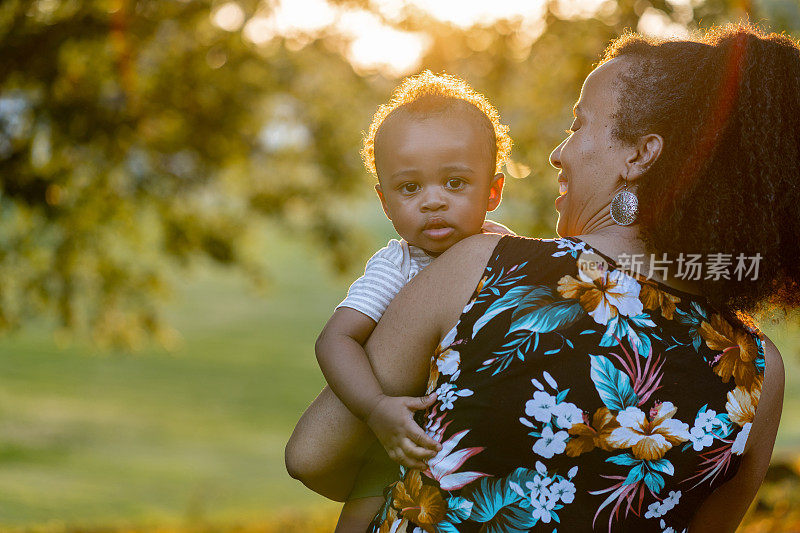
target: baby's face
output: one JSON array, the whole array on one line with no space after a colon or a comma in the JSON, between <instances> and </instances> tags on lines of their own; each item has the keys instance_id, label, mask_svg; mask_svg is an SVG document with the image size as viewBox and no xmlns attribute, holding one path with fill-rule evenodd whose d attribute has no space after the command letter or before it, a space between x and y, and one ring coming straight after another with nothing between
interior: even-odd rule
<instances>
[{"instance_id":1,"label":"baby's face","mask_svg":"<svg viewBox=\"0 0 800 533\"><path fill-rule=\"evenodd\" d=\"M432 255L438 255L463 238L480 233L487 212L496 208L500 201L504 175L494 173L494 166L485 135L474 122L467 117L432 116L424 119L399 117L386 125L376 146L376 166L380 183L376 187L385 212L400 236L411 244L422 248Z\"/></svg>"}]
</instances>

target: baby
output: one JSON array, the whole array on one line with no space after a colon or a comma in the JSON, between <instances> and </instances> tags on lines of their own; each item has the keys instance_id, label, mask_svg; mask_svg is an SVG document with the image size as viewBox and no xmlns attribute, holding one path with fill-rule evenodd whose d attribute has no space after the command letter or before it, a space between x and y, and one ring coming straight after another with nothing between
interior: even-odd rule
<instances>
[{"instance_id":1,"label":"baby","mask_svg":"<svg viewBox=\"0 0 800 533\"><path fill-rule=\"evenodd\" d=\"M458 241L480 232L513 233L503 226L485 219L486 213L498 208L505 178L499 171L510 153L511 140L494 107L463 80L449 75L435 75L428 71L417 76L406 78L394 92L389 103L379 107L367 134L362 152L365 165L378 179L375 189L385 212L402 240L392 240L367 262L364 275L352 284L345 299L338 305L315 344L318 362L331 389L349 410L368 425L387 452L373 448L347 501L380 496L383 488L397 472L396 466L389 470L377 455L390 458L410 468L427 469L425 461L435 456L441 445L426 434L413 420L414 411L429 407L436 399L435 394L422 398L388 396L384 394L371 368L363 346L392 299L416 274ZM351 505L345 506L337 531L365 530L375 512L374 505ZM292 440L303 438L297 432L305 432L299 423ZM310 430L306 438L316 438Z\"/></svg>"}]
</instances>

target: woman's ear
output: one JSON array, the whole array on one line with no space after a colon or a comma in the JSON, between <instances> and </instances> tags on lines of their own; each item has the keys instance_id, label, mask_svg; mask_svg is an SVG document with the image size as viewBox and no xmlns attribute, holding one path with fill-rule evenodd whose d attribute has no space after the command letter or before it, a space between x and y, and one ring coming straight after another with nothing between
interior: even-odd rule
<instances>
[{"instance_id":1,"label":"woman's ear","mask_svg":"<svg viewBox=\"0 0 800 533\"><path fill-rule=\"evenodd\" d=\"M504 184L504 173L497 173L492 178L490 185L487 208L487 212L495 210L500 204L502 197L502 192Z\"/></svg>"},{"instance_id":2,"label":"woman's ear","mask_svg":"<svg viewBox=\"0 0 800 533\"><path fill-rule=\"evenodd\" d=\"M659 134L651 133L640 137L636 144L636 149L626 162L627 170L627 177L628 181L634 181L643 175L655 162L659 157L663 148L664 140Z\"/></svg>"}]
</instances>

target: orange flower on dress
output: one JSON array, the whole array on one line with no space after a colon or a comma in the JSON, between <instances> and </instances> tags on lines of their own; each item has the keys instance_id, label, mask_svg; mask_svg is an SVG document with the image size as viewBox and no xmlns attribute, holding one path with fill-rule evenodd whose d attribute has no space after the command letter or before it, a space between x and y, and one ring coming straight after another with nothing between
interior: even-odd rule
<instances>
[{"instance_id":1,"label":"orange flower on dress","mask_svg":"<svg viewBox=\"0 0 800 533\"><path fill-rule=\"evenodd\" d=\"M436 533L436 524L445 517L448 508L437 487L422 484L421 473L417 470L409 470L403 480L395 484L393 491L394 506L400 509L400 515L416 524L428 533Z\"/></svg>"},{"instance_id":2,"label":"orange flower on dress","mask_svg":"<svg viewBox=\"0 0 800 533\"><path fill-rule=\"evenodd\" d=\"M387 513L386 519L381 524L378 533L395 533L408 523L408 521L404 519L400 519L397 512L392 508L390 507Z\"/></svg>"},{"instance_id":3,"label":"orange flower on dress","mask_svg":"<svg viewBox=\"0 0 800 533\"><path fill-rule=\"evenodd\" d=\"M676 304L682 300L678 297L660 289L655 282L646 278L639 278L641 285L640 298L645 309L650 310L660 309L662 316L668 320L672 320L676 308Z\"/></svg>"},{"instance_id":4,"label":"orange flower on dress","mask_svg":"<svg viewBox=\"0 0 800 533\"><path fill-rule=\"evenodd\" d=\"M620 270L609 272L603 269L585 269L578 268L579 280L569 275L563 276L558 283L558 291L564 299L577 299L581 305L598 324L606 325L610 320L619 314L626 316L636 316L642 313L643 308L642 303L639 299L640 286L635 279Z\"/></svg>"},{"instance_id":5,"label":"orange flower on dress","mask_svg":"<svg viewBox=\"0 0 800 533\"><path fill-rule=\"evenodd\" d=\"M619 424L611 413L608 408L603 407L596 410L593 416L591 425L584 423L575 424L568 430L569 434L574 436L567 442L566 449L566 454L571 457L576 457L584 453L591 451L596 447L607 451L615 449L608 443L608 439L614 429L618 428Z\"/></svg>"},{"instance_id":6,"label":"orange flower on dress","mask_svg":"<svg viewBox=\"0 0 800 533\"><path fill-rule=\"evenodd\" d=\"M613 447L621 449L630 447L635 458L652 461L657 460L664 456L666 452L674 446L690 439L689 425L672 417L678 409L670 402L663 402L651 411L650 415L653 420L649 421L643 411L636 407L629 407L618 413L616 419L620 426L612 431L607 440Z\"/></svg>"},{"instance_id":7,"label":"orange flower on dress","mask_svg":"<svg viewBox=\"0 0 800 533\"><path fill-rule=\"evenodd\" d=\"M730 420L738 425L743 427L748 423L752 423L754 419L757 405L760 398L762 379L759 379L754 382L754 386L749 388L738 386L727 394L727 400L726 407Z\"/></svg>"},{"instance_id":8,"label":"orange flower on dress","mask_svg":"<svg viewBox=\"0 0 800 533\"><path fill-rule=\"evenodd\" d=\"M714 314L709 322L703 321L698 332L711 350L722 352L718 358L713 368L715 373L719 375L727 384L732 376L736 385L751 389L758 374L754 361L758 355L758 348L752 336L746 331L742 329L734 329L732 325L719 314Z\"/></svg>"},{"instance_id":9,"label":"orange flower on dress","mask_svg":"<svg viewBox=\"0 0 800 533\"><path fill-rule=\"evenodd\" d=\"M480 293L484 285L488 279L488 276L484 275L481 279L478 284L474 292L476 296Z\"/></svg>"},{"instance_id":10,"label":"orange flower on dress","mask_svg":"<svg viewBox=\"0 0 800 533\"><path fill-rule=\"evenodd\" d=\"M438 345L430 362L429 374L427 386L426 390L426 394L430 394L437 388L440 375L446 375L450 376L456 373L460 367L460 353L451 347L455 339L457 332L455 326L441 341Z\"/></svg>"}]
</instances>

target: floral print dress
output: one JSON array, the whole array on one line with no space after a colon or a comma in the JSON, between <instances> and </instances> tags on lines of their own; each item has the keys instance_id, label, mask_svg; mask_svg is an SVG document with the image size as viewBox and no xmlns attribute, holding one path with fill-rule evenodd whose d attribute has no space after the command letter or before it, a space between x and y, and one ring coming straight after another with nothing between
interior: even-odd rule
<instances>
[{"instance_id":1,"label":"floral print dress","mask_svg":"<svg viewBox=\"0 0 800 533\"><path fill-rule=\"evenodd\" d=\"M758 330L734 328L702 298L621 270L608 258L577 238L541 239L507 236L500 240L460 320L440 344L432 361L428 391L438 393L438 402L417 419L443 447L424 472L400 468L399 479L385 490L386 501L368 529L370 533L479 532L483 533L617 531L678 533L685 531L698 508L711 493L736 473L759 399L764 369L764 354ZM600 255L607 265L598 269L579 269L579 261L586 252Z\"/></svg>"}]
</instances>

